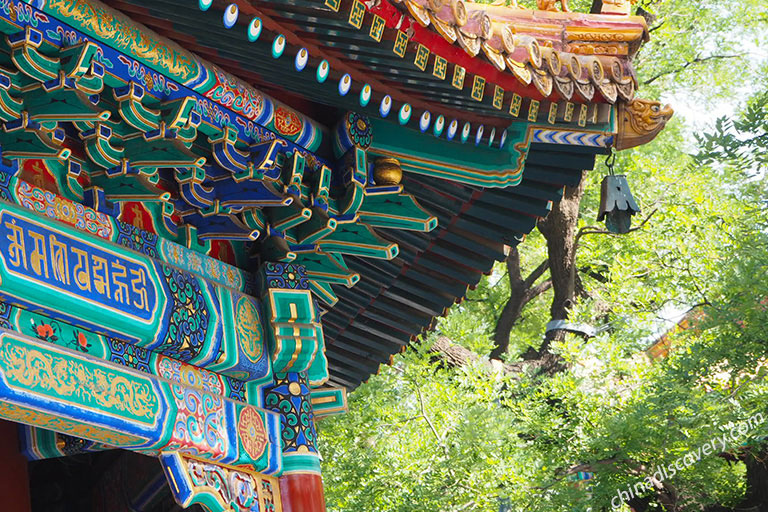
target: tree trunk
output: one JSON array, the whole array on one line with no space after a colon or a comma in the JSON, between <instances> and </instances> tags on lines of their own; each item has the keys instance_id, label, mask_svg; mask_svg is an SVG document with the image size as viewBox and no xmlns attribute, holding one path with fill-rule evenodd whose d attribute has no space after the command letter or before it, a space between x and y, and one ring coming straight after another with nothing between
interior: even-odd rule
<instances>
[{"instance_id":1,"label":"tree trunk","mask_svg":"<svg viewBox=\"0 0 768 512\"><path fill-rule=\"evenodd\" d=\"M490 355L491 359L500 359L508 350L511 330L519 319L526 304L551 287L555 289L551 309L551 320L567 319L568 311L572 304L577 290L577 274L575 264L576 245L575 241L580 202L584 192L584 175L577 187L566 187L562 200L555 204L549 215L538 223L538 228L547 241L548 259L537 267L526 279L522 278L520 266L520 256L517 248L512 248L506 260L510 290L510 296L497 320L494 332L494 348ZM558 364L558 359L549 353L550 342L564 337L564 331L548 331L542 345L538 350L531 348L522 356L524 360L542 360L542 368L546 370L555 370ZM548 268L552 278L536 286L534 284Z\"/></svg>"},{"instance_id":2,"label":"tree trunk","mask_svg":"<svg viewBox=\"0 0 768 512\"><path fill-rule=\"evenodd\" d=\"M567 319L568 311L574 299L576 269L575 264L575 238L580 202L584 192L584 180L582 179L577 187L566 187L562 200L555 205L549 215L538 223L539 230L544 236L547 242L547 246L554 291L554 296L550 311L552 320Z\"/></svg>"},{"instance_id":3,"label":"tree trunk","mask_svg":"<svg viewBox=\"0 0 768 512\"><path fill-rule=\"evenodd\" d=\"M575 240L580 204L584 192L585 182L582 174L582 179L576 187L566 187L562 200L555 205L549 215L538 223L538 228L545 238L547 243L549 265L554 295L550 310L551 320L567 320L568 312L574 301L576 289ZM552 340L558 340L563 338L565 332L556 330L547 332L544 343L539 352L546 350Z\"/></svg>"},{"instance_id":4,"label":"tree trunk","mask_svg":"<svg viewBox=\"0 0 768 512\"><path fill-rule=\"evenodd\" d=\"M527 289L526 284L522 277L520 269L520 256L517 247L513 247L510 251L506 260L506 264L508 272L508 278L510 286L510 296L501 313L497 321L494 332L494 339L495 347L489 356L493 359L500 359L502 355L507 352L509 345L511 330L520 317L525 304L524 300Z\"/></svg>"},{"instance_id":5,"label":"tree trunk","mask_svg":"<svg viewBox=\"0 0 768 512\"><path fill-rule=\"evenodd\" d=\"M745 508L754 507L755 512L768 512L768 446L765 446L757 453L748 452L744 459L746 465L747 471L746 475L747 485L746 499L740 508Z\"/></svg>"}]
</instances>

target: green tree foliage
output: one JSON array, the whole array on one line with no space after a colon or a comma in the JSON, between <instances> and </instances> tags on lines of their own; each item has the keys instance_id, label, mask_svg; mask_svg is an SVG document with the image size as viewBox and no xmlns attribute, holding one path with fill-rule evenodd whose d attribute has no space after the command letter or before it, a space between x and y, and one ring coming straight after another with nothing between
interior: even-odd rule
<instances>
[{"instance_id":1,"label":"green tree foliage","mask_svg":"<svg viewBox=\"0 0 768 512\"><path fill-rule=\"evenodd\" d=\"M747 179L757 178L753 183L762 184L760 177L765 173L768 162L768 89L756 94L751 98L743 112L737 118L721 117L716 121L714 132L703 136L696 136L699 147L699 152L695 157L695 163L700 164L728 168L744 172Z\"/></svg>"},{"instance_id":2,"label":"green tree foliage","mask_svg":"<svg viewBox=\"0 0 768 512\"><path fill-rule=\"evenodd\" d=\"M589 339L569 334L548 348L564 361L563 370L543 375L519 356L539 347L550 312L551 288L529 301L513 328L504 366L470 358L463 364L448 363L435 348L443 337L472 353L487 355L492 350L495 325L511 289L502 263L439 323L437 330L402 354L351 395L349 414L319 423L329 511L498 511L502 502L510 510L552 511L610 510L631 487L634 510L695 511L768 510L768 385L765 380L768 344L768 230L766 161L768 157L768 92L752 91L739 112L714 122L707 135L691 135L697 120L675 119L654 143L619 155L618 169L627 175L643 211L632 221L640 228L625 236L606 235L596 223L601 166L588 174L577 233L578 294L568 319L592 325L599 333ZM755 55L768 26L765 3L746 0L695 2L660 0L639 4L651 16L654 40L642 50L640 78L650 82L640 90L662 95L685 90L709 107L726 91L744 94L743 84L766 69ZM673 317L690 309L691 327L668 334L673 346L667 358L652 361L644 351ZM547 257L545 239L534 232L519 249L521 275L528 276ZM690 454L758 413L765 417L717 451L693 460ZM581 471L595 474L591 481L575 481ZM637 482L650 482L652 487L633 494ZM677 462L683 469L657 473ZM535 282L542 284L551 277L544 271ZM733 53L736 57L703 59Z\"/></svg>"}]
</instances>

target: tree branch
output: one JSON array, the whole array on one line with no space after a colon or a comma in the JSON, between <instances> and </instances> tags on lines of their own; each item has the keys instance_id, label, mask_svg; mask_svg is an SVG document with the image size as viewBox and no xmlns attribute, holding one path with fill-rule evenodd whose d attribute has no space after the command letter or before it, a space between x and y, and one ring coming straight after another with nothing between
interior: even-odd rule
<instances>
[{"instance_id":1,"label":"tree branch","mask_svg":"<svg viewBox=\"0 0 768 512\"><path fill-rule=\"evenodd\" d=\"M551 279L545 281L526 291L524 302L526 304L552 287L552 283Z\"/></svg>"},{"instance_id":2,"label":"tree branch","mask_svg":"<svg viewBox=\"0 0 768 512\"><path fill-rule=\"evenodd\" d=\"M545 271L549 268L549 261L550 260L546 259L539 264L529 275L523 282L526 288L530 288L534 284L536 280L543 275Z\"/></svg>"},{"instance_id":3,"label":"tree branch","mask_svg":"<svg viewBox=\"0 0 768 512\"><path fill-rule=\"evenodd\" d=\"M413 385L417 393L418 398L420 407L421 417L425 420L434 436L438 445L442 450L446 458L450 457L449 456L448 450L430 418L427 416L424 402L422 393L419 386L412 382Z\"/></svg>"},{"instance_id":4,"label":"tree branch","mask_svg":"<svg viewBox=\"0 0 768 512\"><path fill-rule=\"evenodd\" d=\"M649 85L658 79L668 75L682 72L690 66L712 60L737 58L742 56L745 54L737 54L733 55L712 55L705 57L697 57L690 61L688 61L683 65L673 69L664 71L643 82L643 85Z\"/></svg>"},{"instance_id":5,"label":"tree branch","mask_svg":"<svg viewBox=\"0 0 768 512\"><path fill-rule=\"evenodd\" d=\"M585 226L580 228L575 237L574 244L578 246L578 243L581 237L587 235L596 234L614 236L623 236L594 226ZM659 209L654 209L636 226L630 228L626 234L642 229L648 222L651 218Z\"/></svg>"}]
</instances>

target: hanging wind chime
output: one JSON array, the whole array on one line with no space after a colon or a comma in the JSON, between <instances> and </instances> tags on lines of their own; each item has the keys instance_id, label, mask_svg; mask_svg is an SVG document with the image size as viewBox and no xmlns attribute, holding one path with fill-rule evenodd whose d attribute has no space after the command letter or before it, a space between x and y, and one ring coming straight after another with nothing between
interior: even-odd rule
<instances>
[{"instance_id":1,"label":"hanging wind chime","mask_svg":"<svg viewBox=\"0 0 768 512\"><path fill-rule=\"evenodd\" d=\"M637 204L631 192L625 175L614 175L615 153L609 148L610 153L605 162L609 174L603 178L601 185L601 195L599 212L597 220L601 221L605 220L606 227L609 232L617 234L624 234L629 232L631 224L631 217L640 212L640 208Z\"/></svg>"}]
</instances>

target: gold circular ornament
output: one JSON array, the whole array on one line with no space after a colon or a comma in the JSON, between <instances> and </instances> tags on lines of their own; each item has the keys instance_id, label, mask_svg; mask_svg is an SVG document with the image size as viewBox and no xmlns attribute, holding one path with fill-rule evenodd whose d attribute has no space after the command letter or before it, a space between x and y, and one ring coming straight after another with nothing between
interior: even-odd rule
<instances>
[{"instance_id":1,"label":"gold circular ornament","mask_svg":"<svg viewBox=\"0 0 768 512\"><path fill-rule=\"evenodd\" d=\"M377 185L399 185L402 179L402 170L400 162L398 159L390 157L380 157L375 160L374 167L374 180Z\"/></svg>"},{"instance_id":2,"label":"gold circular ornament","mask_svg":"<svg viewBox=\"0 0 768 512\"><path fill-rule=\"evenodd\" d=\"M258 311L253 303L245 297L241 297L237 302L235 323L238 336L238 340L243 351L250 360L255 363L262 357L263 351L262 335L259 315Z\"/></svg>"},{"instance_id":3,"label":"gold circular ornament","mask_svg":"<svg viewBox=\"0 0 768 512\"><path fill-rule=\"evenodd\" d=\"M265 428L264 423L259 413L252 406L246 406L242 411L238 423L238 433L245 452L254 460L259 459L265 451L268 443L268 435Z\"/></svg>"},{"instance_id":4,"label":"gold circular ornament","mask_svg":"<svg viewBox=\"0 0 768 512\"><path fill-rule=\"evenodd\" d=\"M301 387L299 383L295 382L291 382L289 385L289 392L293 395L298 397L301 393Z\"/></svg>"},{"instance_id":5,"label":"gold circular ornament","mask_svg":"<svg viewBox=\"0 0 768 512\"><path fill-rule=\"evenodd\" d=\"M568 70L572 78L576 80L580 80L582 73L582 67L581 62L576 55L572 55L569 61L568 66Z\"/></svg>"},{"instance_id":6,"label":"gold circular ornament","mask_svg":"<svg viewBox=\"0 0 768 512\"><path fill-rule=\"evenodd\" d=\"M553 76L557 76L561 74L563 66L562 60L558 51L554 50L550 50L549 55L547 61L549 69Z\"/></svg>"},{"instance_id":7,"label":"gold circular ornament","mask_svg":"<svg viewBox=\"0 0 768 512\"><path fill-rule=\"evenodd\" d=\"M456 25L460 27L464 26L468 20L468 16L466 8L462 0L451 0L451 7L454 17Z\"/></svg>"},{"instance_id":8,"label":"gold circular ornament","mask_svg":"<svg viewBox=\"0 0 768 512\"><path fill-rule=\"evenodd\" d=\"M598 83L602 82L605 77L604 69L601 62L596 58L592 58L590 64L589 73L594 82Z\"/></svg>"}]
</instances>

